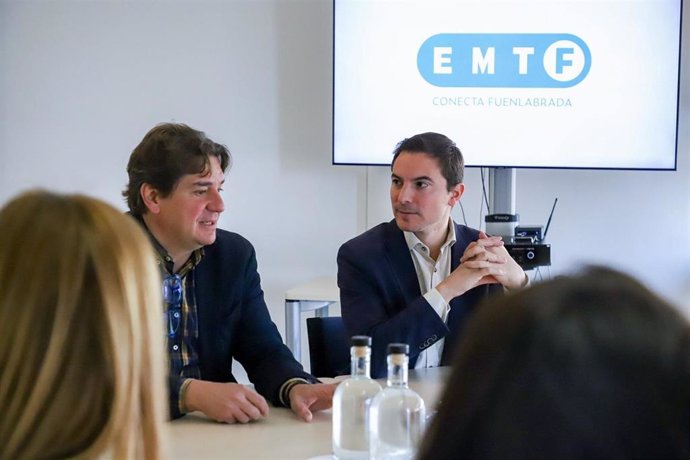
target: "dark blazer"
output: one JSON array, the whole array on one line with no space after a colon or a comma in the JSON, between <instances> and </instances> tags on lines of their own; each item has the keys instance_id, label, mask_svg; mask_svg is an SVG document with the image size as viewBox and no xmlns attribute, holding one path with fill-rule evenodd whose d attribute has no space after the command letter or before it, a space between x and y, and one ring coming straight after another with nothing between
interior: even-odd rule
<instances>
[{"instance_id":1,"label":"dark blazer","mask_svg":"<svg viewBox=\"0 0 690 460\"><path fill-rule=\"evenodd\" d=\"M385 351L388 344L394 342L408 343L410 347L410 368L414 367L420 352L445 337L441 365L449 364L454 347L469 316L477 304L491 293L503 290L499 285L485 285L477 287L452 300L446 325L422 295L411 255L402 232L393 221L379 225L343 244L338 253L337 259L342 318L350 335L366 334L372 337L371 375L375 378L385 377L387 370ZM451 270L456 268L466 247L479 238L479 231L455 223L456 242L451 249Z\"/></svg>"},{"instance_id":2,"label":"dark blazer","mask_svg":"<svg viewBox=\"0 0 690 460\"><path fill-rule=\"evenodd\" d=\"M214 244L204 247L204 257L193 271L199 330L198 352L201 376L203 380L218 382L237 382L231 371L233 358L241 363L256 390L275 405L280 405L278 393L281 385L290 378L299 377L315 383L315 378L306 372L284 343L275 325L271 319L263 296L254 248L249 241L237 234L218 229ZM170 400L171 416L175 418L181 416L177 404L182 378L170 376Z\"/></svg>"}]
</instances>

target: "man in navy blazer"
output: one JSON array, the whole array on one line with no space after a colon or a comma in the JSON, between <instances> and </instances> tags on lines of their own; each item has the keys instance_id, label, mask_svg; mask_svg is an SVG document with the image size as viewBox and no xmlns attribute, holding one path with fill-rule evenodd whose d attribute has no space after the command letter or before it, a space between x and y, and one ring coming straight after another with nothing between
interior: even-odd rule
<instances>
[{"instance_id":1,"label":"man in navy blazer","mask_svg":"<svg viewBox=\"0 0 690 460\"><path fill-rule=\"evenodd\" d=\"M290 407L302 420L311 421L313 411L330 408L335 386L321 384L303 369L283 342L265 304L253 246L240 235L217 229L218 217L225 210L221 193L231 156L225 147L210 140L201 132L182 124L165 123L152 128L132 153L128 165L129 184L124 192L131 213L149 233L162 271L165 306L150 306L161 309L167 334L167 348L170 367L169 378L170 413L173 419L191 411L200 411L217 421L245 423L268 415L267 399L275 405ZM256 390L237 383L231 371L233 358L243 365Z\"/></svg>"},{"instance_id":2,"label":"man in navy blazer","mask_svg":"<svg viewBox=\"0 0 690 460\"><path fill-rule=\"evenodd\" d=\"M371 375L376 378L386 376L385 350L388 343L401 342L410 344L410 368L434 367L447 364L465 322L477 304L493 292L520 288L528 283L528 277L508 253L499 237L489 237L484 233L456 223L450 217L451 210L463 194L464 159L456 144L445 136L437 133L423 133L401 141L393 152L390 196L395 220L376 226L342 245L337 258L342 317L349 334L372 336Z\"/></svg>"}]
</instances>

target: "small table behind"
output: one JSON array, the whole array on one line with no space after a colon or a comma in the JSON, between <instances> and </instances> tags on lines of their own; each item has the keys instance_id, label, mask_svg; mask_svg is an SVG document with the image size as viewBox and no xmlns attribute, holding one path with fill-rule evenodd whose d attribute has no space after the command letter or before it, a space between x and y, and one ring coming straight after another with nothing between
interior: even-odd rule
<instances>
[{"instance_id":1,"label":"small table behind","mask_svg":"<svg viewBox=\"0 0 690 460\"><path fill-rule=\"evenodd\" d=\"M302 422L288 409L271 407L269 416L257 422L243 425L230 425L213 422L201 414L193 413L170 423L171 439L170 459L216 459L225 458L248 459L301 459L330 458L331 450L332 414L330 410L315 413L311 423ZM449 374L449 367L415 370L409 370L409 384L425 401L428 413L433 411L445 381ZM383 387L386 381L379 380Z\"/></svg>"},{"instance_id":2,"label":"small table behind","mask_svg":"<svg viewBox=\"0 0 690 460\"><path fill-rule=\"evenodd\" d=\"M329 313L329 306L339 301L339 291L335 277L319 277L308 282L289 289L285 294L285 314L286 344L297 360L301 362L301 312L308 311L314 310L317 317L326 317Z\"/></svg>"}]
</instances>

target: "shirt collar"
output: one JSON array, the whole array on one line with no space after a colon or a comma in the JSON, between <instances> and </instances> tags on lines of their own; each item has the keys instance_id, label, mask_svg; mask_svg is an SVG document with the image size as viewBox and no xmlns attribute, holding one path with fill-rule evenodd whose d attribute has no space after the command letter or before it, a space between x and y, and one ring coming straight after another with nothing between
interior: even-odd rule
<instances>
[{"instance_id":1,"label":"shirt collar","mask_svg":"<svg viewBox=\"0 0 690 460\"><path fill-rule=\"evenodd\" d=\"M425 254L429 254L429 249L413 232L403 231L405 239L407 245L410 250L417 248L417 250L422 250ZM447 247L455 244L456 240L455 226L453 220L449 218L448 223L448 228L447 237L445 241L441 247L441 251Z\"/></svg>"},{"instance_id":2,"label":"shirt collar","mask_svg":"<svg viewBox=\"0 0 690 460\"><path fill-rule=\"evenodd\" d=\"M142 216L133 214L129 212L142 226L146 232L156 252L158 265L168 274L173 274L174 266L174 261L167 251L158 241L148 228ZM191 256L178 272L181 277L184 277L189 271L200 263L204 255L204 248L202 247L192 252Z\"/></svg>"}]
</instances>

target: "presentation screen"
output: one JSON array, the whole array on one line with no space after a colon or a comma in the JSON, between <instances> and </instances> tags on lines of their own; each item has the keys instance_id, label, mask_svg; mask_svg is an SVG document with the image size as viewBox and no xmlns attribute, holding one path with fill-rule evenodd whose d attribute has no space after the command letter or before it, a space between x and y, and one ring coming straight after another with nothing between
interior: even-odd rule
<instances>
[{"instance_id":1,"label":"presentation screen","mask_svg":"<svg viewBox=\"0 0 690 460\"><path fill-rule=\"evenodd\" d=\"M535 168L644 169L674 170L676 166L681 20L681 0L451 0L334 0L333 143L333 164L390 165L393 147L407 136L430 131L442 133L454 140L462 151L468 166Z\"/></svg>"}]
</instances>

